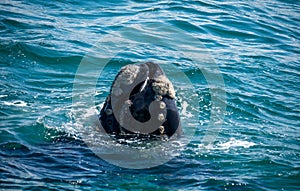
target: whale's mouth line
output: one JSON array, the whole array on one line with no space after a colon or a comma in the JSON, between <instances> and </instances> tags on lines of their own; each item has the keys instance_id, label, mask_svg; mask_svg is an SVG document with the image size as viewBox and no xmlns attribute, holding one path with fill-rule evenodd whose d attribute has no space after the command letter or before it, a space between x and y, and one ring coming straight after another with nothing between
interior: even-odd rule
<instances>
[{"instance_id":1,"label":"whale's mouth line","mask_svg":"<svg viewBox=\"0 0 300 191\"><path fill-rule=\"evenodd\" d=\"M165 135L169 137L173 136L176 131L180 128L180 119L178 109L175 100L175 92L172 84L165 74L161 67L157 64L150 62L145 62L147 63L136 65L132 64L122 67L115 78L109 94L101 110L99 119L104 130L109 134L114 134L118 135L123 134L132 134L136 135L140 134L147 135Z\"/></svg>"}]
</instances>

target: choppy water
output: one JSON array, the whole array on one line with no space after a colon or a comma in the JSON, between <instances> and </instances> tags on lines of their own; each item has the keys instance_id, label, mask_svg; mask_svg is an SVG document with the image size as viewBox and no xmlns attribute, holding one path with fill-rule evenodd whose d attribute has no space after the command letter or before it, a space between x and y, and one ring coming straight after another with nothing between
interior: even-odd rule
<instances>
[{"instance_id":1,"label":"choppy water","mask_svg":"<svg viewBox=\"0 0 300 191\"><path fill-rule=\"evenodd\" d=\"M17 1L1 0L0 5L0 119L0 189L49 190L101 190L108 189L133 190L300 190L300 147L300 106L299 102L300 64L299 49L300 1L294 1L204 1L81 1L77 0L59 1L23 0ZM192 140L180 154L167 163L144 170L125 169L106 162L96 155L77 133L82 128L77 122L85 123L86 118L74 119L72 101L74 80L79 65L100 41L113 33L130 39L138 45L120 53L105 67L105 74L97 82L95 97L97 107L86 112L98 110L107 95L111 81L119 68L123 65L140 61L153 61L174 67L183 72L193 84L193 88L187 92L182 76L175 73L169 77L179 84L176 88L178 95L178 105L192 91L198 93L199 107L199 119L186 124L185 128L196 127L196 132ZM219 97L222 103L226 103L226 110L222 128L211 148L203 147L202 138L209 124L212 107L212 89L220 89L222 84L215 84L212 88L203 74L209 66L202 63L200 70L193 65L193 60L177 52L175 47L184 45L192 50L197 50L197 43L202 43L211 60L217 64L224 80L226 96ZM161 43L168 42L173 46L165 47L150 42L146 45L140 42L146 39L143 33L154 39L159 38ZM75 96L85 96L85 87L93 84L88 72L80 90ZM106 47L102 45L96 55L104 57L114 44L108 43ZM162 25L177 29L184 35L172 34ZM182 111L184 120L189 120L188 109L198 109L191 106ZM129 27L130 31L122 34L117 32ZM190 36L200 42L188 41ZM96 68L100 63L94 63L90 65Z\"/></svg>"}]
</instances>

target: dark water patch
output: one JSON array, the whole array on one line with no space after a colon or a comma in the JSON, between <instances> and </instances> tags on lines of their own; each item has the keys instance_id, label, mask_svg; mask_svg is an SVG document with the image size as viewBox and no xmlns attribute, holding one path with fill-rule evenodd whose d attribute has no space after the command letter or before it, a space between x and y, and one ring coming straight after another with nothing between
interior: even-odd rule
<instances>
[{"instance_id":1,"label":"dark water patch","mask_svg":"<svg viewBox=\"0 0 300 191\"><path fill-rule=\"evenodd\" d=\"M0 146L1 152L7 154L5 155L13 156L17 157L21 155L25 155L30 152L30 149L24 145L17 142L9 142L5 143L2 143Z\"/></svg>"}]
</instances>

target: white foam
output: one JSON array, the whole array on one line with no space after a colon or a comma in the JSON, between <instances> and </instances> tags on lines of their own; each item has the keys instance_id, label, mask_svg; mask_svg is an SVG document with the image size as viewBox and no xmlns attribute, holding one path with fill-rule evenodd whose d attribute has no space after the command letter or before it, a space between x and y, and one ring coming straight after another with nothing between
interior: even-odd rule
<instances>
[{"instance_id":1,"label":"white foam","mask_svg":"<svg viewBox=\"0 0 300 191\"><path fill-rule=\"evenodd\" d=\"M191 113L187 111L188 103L185 101L183 101L182 105L182 109L180 113L181 113L182 117L183 116L189 117L187 118L193 117L193 113L192 115Z\"/></svg>"},{"instance_id":2,"label":"white foam","mask_svg":"<svg viewBox=\"0 0 300 191\"><path fill-rule=\"evenodd\" d=\"M202 144L198 144L198 148L199 149L197 152L201 150L203 153L203 150L201 149L208 150L225 150L223 151L227 152L231 149L240 148L249 148L253 146L258 145L252 142L240 140L236 140L235 138L230 138L230 140L229 141L216 144L212 144L206 145Z\"/></svg>"},{"instance_id":3,"label":"white foam","mask_svg":"<svg viewBox=\"0 0 300 191\"><path fill-rule=\"evenodd\" d=\"M256 145L255 143L247 141L239 140L234 139L236 138L230 138L230 140L228 142L220 143L216 145L217 147L217 149L229 149L233 147L238 147L249 148Z\"/></svg>"},{"instance_id":4,"label":"white foam","mask_svg":"<svg viewBox=\"0 0 300 191\"><path fill-rule=\"evenodd\" d=\"M46 106L40 106L40 108L50 109L52 107L48 106L44 105Z\"/></svg>"},{"instance_id":5,"label":"white foam","mask_svg":"<svg viewBox=\"0 0 300 191\"><path fill-rule=\"evenodd\" d=\"M27 103L21 100L17 100L13 102L4 101L3 104L9 106L23 107L27 106Z\"/></svg>"}]
</instances>

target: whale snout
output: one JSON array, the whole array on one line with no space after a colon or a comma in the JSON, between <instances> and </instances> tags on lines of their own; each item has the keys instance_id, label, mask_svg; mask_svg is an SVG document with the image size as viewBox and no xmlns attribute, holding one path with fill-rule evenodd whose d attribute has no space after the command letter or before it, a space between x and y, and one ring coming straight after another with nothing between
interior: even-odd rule
<instances>
[{"instance_id":1,"label":"whale snout","mask_svg":"<svg viewBox=\"0 0 300 191\"><path fill-rule=\"evenodd\" d=\"M170 137L181 132L180 119L175 99L175 93L173 85L167 77L162 69L159 65L152 62L147 62L147 63L136 65L132 64L122 67L116 76L110 90L110 92L101 110L99 119L104 130L110 134L138 134L161 135L166 135Z\"/></svg>"}]
</instances>

